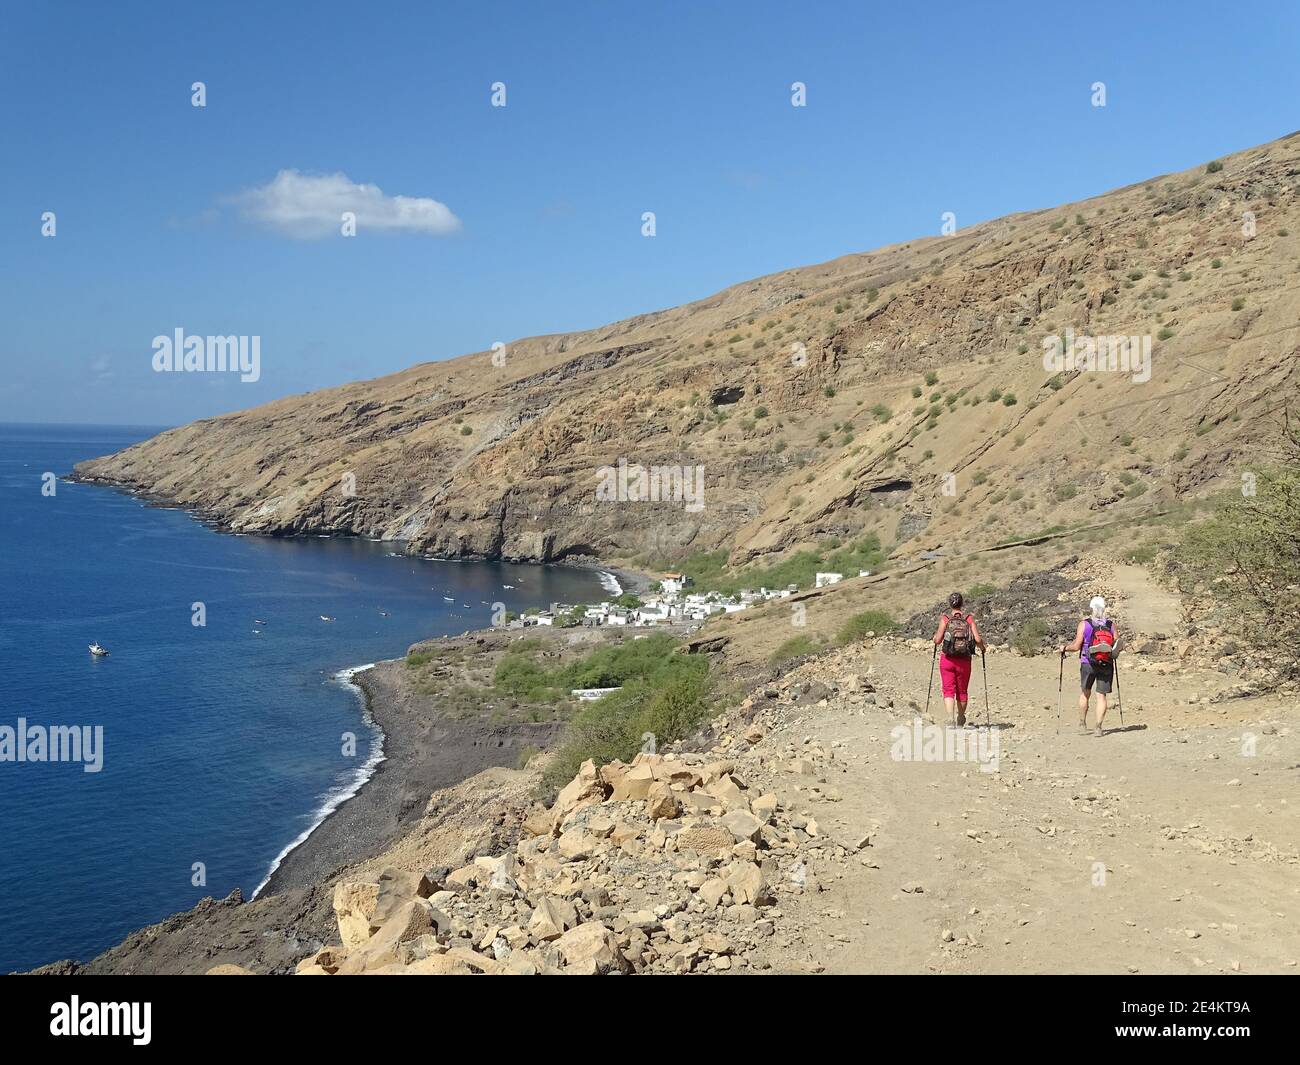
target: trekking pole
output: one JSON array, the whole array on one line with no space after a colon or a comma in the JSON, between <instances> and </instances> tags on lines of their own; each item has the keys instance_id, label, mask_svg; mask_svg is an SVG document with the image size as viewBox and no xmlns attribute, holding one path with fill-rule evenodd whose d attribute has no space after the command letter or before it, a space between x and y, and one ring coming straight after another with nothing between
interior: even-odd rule
<instances>
[{"instance_id":1,"label":"trekking pole","mask_svg":"<svg viewBox=\"0 0 1300 1065\"><path fill-rule=\"evenodd\" d=\"M1115 703L1120 715L1121 727L1125 726L1124 725L1121 694L1120 693L1120 686L1118 662L1118 658L1116 655L1114 666L1116 693Z\"/></svg>"},{"instance_id":2,"label":"trekking pole","mask_svg":"<svg viewBox=\"0 0 1300 1065\"><path fill-rule=\"evenodd\" d=\"M932 657L932 664L929 681L927 687L927 697L925 713L927 721L929 720L929 709L935 663L937 659L937 653L938 645L935 645Z\"/></svg>"},{"instance_id":3,"label":"trekking pole","mask_svg":"<svg viewBox=\"0 0 1300 1065\"><path fill-rule=\"evenodd\" d=\"M1065 658L1065 651L1060 652L1060 671L1058 679L1058 712L1056 722L1056 733L1059 734L1059 727L1063 695L1063 670Z\"/></svg>"},{"instance_id":4,"label":"trekking pole","mask_svg":"<svg viewBox=\"0 0 1300 1065\"><path fill-rule=\"evenodd\" d=\"M986 703L986 727L991 728L991 718L989 706L986 658L985 651L981 647L981 658L985 691Z\"/></svg>"}]
</instances>

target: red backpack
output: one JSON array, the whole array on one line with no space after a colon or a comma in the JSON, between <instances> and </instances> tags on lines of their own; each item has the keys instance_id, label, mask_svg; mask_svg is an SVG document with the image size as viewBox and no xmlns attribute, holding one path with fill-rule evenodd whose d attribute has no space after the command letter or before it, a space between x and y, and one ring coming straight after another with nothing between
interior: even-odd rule
<instances>
[{"instance_id":1,"label":"red backpack","mask_svg":"<svg viewBox=\"0 0 1300 1065\"><path fill-rule=\"evenodd\" d=\"M1112 649L1115 644L1114 623L1109 619L1100 626L1095 626L1091 620L1085 621L1085 652L1089 663L1095 666L1108 666L1113 662Z\"/></svg>"}]
</instances>

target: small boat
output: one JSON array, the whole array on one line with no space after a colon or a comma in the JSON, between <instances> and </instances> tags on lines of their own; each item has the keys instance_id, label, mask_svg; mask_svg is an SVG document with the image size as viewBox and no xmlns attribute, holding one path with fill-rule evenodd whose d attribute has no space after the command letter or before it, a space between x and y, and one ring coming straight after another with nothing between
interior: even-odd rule
<instances>
[{"instance_id":1,"label":"small boat","mask_svg":"<svg viewBox=\"0 0 1300 1065\"><path fill-rule=\"evenodd\" d=\"M88 646L88 649L93 656L100 657L108 656L111 653L96 641Z\"/></svg>"},{"instance_id":2,"label":"small boat","mask_svg":"<svg viewBox=\"0 0 1300 1065\"><path fill-rule=\"evenodd\" d=\"M268 623L262 619L255 619L255 624L260 626L264 626Z\"/></svg>"},{"instance_id":3,"label":"small boat","mask_svg":"<svg viewBox=\"0 0 1300 1065\"><path fill-rule=\"evenodd\" d=\"M508 584L503 584L502 587L507 590L513 590L515 586Z\"/></svg>"},{"instance_id":4,"label":"small boat","mask_svg":"<svg viewBox=\"0 0 1300 1065\"><path fill-rule=\"evenodd\" d=\"M444 601L451 602L455 602L455 600L451 597L443 596Z\"/></svg>"},{"instance_id":5,"label":"small boat","mask_svg":"<svg viewBox=\"0 0 1300 1065\"><path fill-rule=\"evenodd\" d=\"M324 622L332 622L337 619L333 617L323 615L319 615L320 619Z\"/></svg>"},{"instance_id":6,"label":"small boat","mask_svg":"<svg viewBox=\"0 0 1300 1065\"><path fill-rule=\"evenodd\" d=\"M381 616L386 617L390 616L390 613L388 611L380 610L379 612Z\"/></svg>"}]
</instances>

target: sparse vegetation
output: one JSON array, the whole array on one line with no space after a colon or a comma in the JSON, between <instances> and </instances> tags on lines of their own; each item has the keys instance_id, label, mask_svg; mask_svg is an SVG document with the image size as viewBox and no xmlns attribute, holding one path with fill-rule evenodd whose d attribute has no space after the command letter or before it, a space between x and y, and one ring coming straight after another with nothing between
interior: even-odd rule
<instances>
[{"instance_id":1,"label":"sparse vegetation","mask_svg":"<svg viewBox=\"0 0 1300 1065\"><path fill-rule=\"evenodd\" d=\"M815 653L818 648L818 644L810 635L802 634L784 641L770 656L769 663L774 667L778 667L795 659Z\"/></svg>"},{"instance_id":2,"label":"sparse vegetation","mask_svg":"<svg viewBox=\"0 0 1300 1065\"><path fill-rule=\"evenodd\" d=\"M853 615L840 629L836 639L838 644L844 644L861 641L870 633L881 635L898 629L898 624L886 611L870 610Z\"/></svg>"},{"instance_id":3,"label":"sparse vegetation","mask_svg":"<svg viewBox=\"0 0 1300 1065\"><path fill-rule=\"evenodd\" d=\"M820 571L831 571L854 575L861 569L879 570L884 564L886 556L878 537L873 532L846 546L827 544L817 551L807 550L797 552L786 559L766 567L755 567L738 571L728 571L726 564L728 553L725 549L693 556L680 564L680 569L693 578L697 591L715 591L725 594L733 594L745 588L755 589L759 587L782 588L794 583L801 588L811 588L815 582L815 574Z\"/></svg>"},{"instance_id":4,"label":"sparse vegetation","mask_svg":"<svg viewBox=\"0 0 1300 1065\"><path fill-rule=\"evenodd\" d=\"M1038 618L1033 618L1022 623L1014 630L1010 642L1013 649L1023 655L1032 655L1037 653L1042 649L1044 641L1049 634L1049 628L1047 622Z\"/></svg>"},{"instance_id":5,"label":"sparse vegetation","mask_svg":"<svg viewBox=\"0 0 1300 1065\"><path fill-rule=\"evenodd\" d=\"M599 763L617 759L630 760L641 747L645 733L653 734L659 745L687 736L720 708L712 697L707 658L676 653L677 642L665 634L655 633L643 639L597 650L581 662L557 672L556 682L573 688L622 686L620 690L581 707L570 721L566 741L546 773L546 781L552 788L570 780L584 760L590 758Z\"/></svg>"},{"instance_id":6,"label":"sparse vegetation","mask_svg":"<svg viewBox=\"0 0 1300 1065\"><path fill-rule=\"evenodd\" d=\"M1288 424L1283 437L1286 458L1279 468L1258 471L1220 510L1205 521L1187 528L1179 553L1179 582L1187 593L1199 587L1211 590L1228 625L1278 676L1294 676L1300 668L1300 641L1278 638L1279 619L1300 616L1300 462L1300 434Z\"/></svg>"}]
</instances>

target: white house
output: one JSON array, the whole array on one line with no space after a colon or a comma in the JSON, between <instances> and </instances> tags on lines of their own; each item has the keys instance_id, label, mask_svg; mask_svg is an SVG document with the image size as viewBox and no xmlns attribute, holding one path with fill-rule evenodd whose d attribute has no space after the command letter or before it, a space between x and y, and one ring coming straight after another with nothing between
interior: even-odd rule
<instances>
[{"instance_id":1,"label":"white house","mask_svg":"<svg viewBox=\"0 0 1300 1065\"><path fill-rule=\"evenodd\" d=\"M635 612L637 624L655 624L669 619L671 611L669 605L662 603L645 604Z\"/></svg>"},{"instance_id":2,"label":"white house","mask_svg":"<svg viewBox=\"0 0 1300 1065\"><path fill-rule=\"evenodd\" d=\"M663 594L673 597L680 595L689 584L693 583L690 577L681 573L665 573L662 578L660 584Z\"/></svg>"},{"instance_id":3,"label":"white house","mask_svg":"<svg viewBox=\"0 0 1300 1065\"><path fill-rule=\"evenodd\" d=\"M828 572L818 572L815 576L815 587L820 588L838 583L843 577L842 573Z\"/></svg>"}]
</instances>

